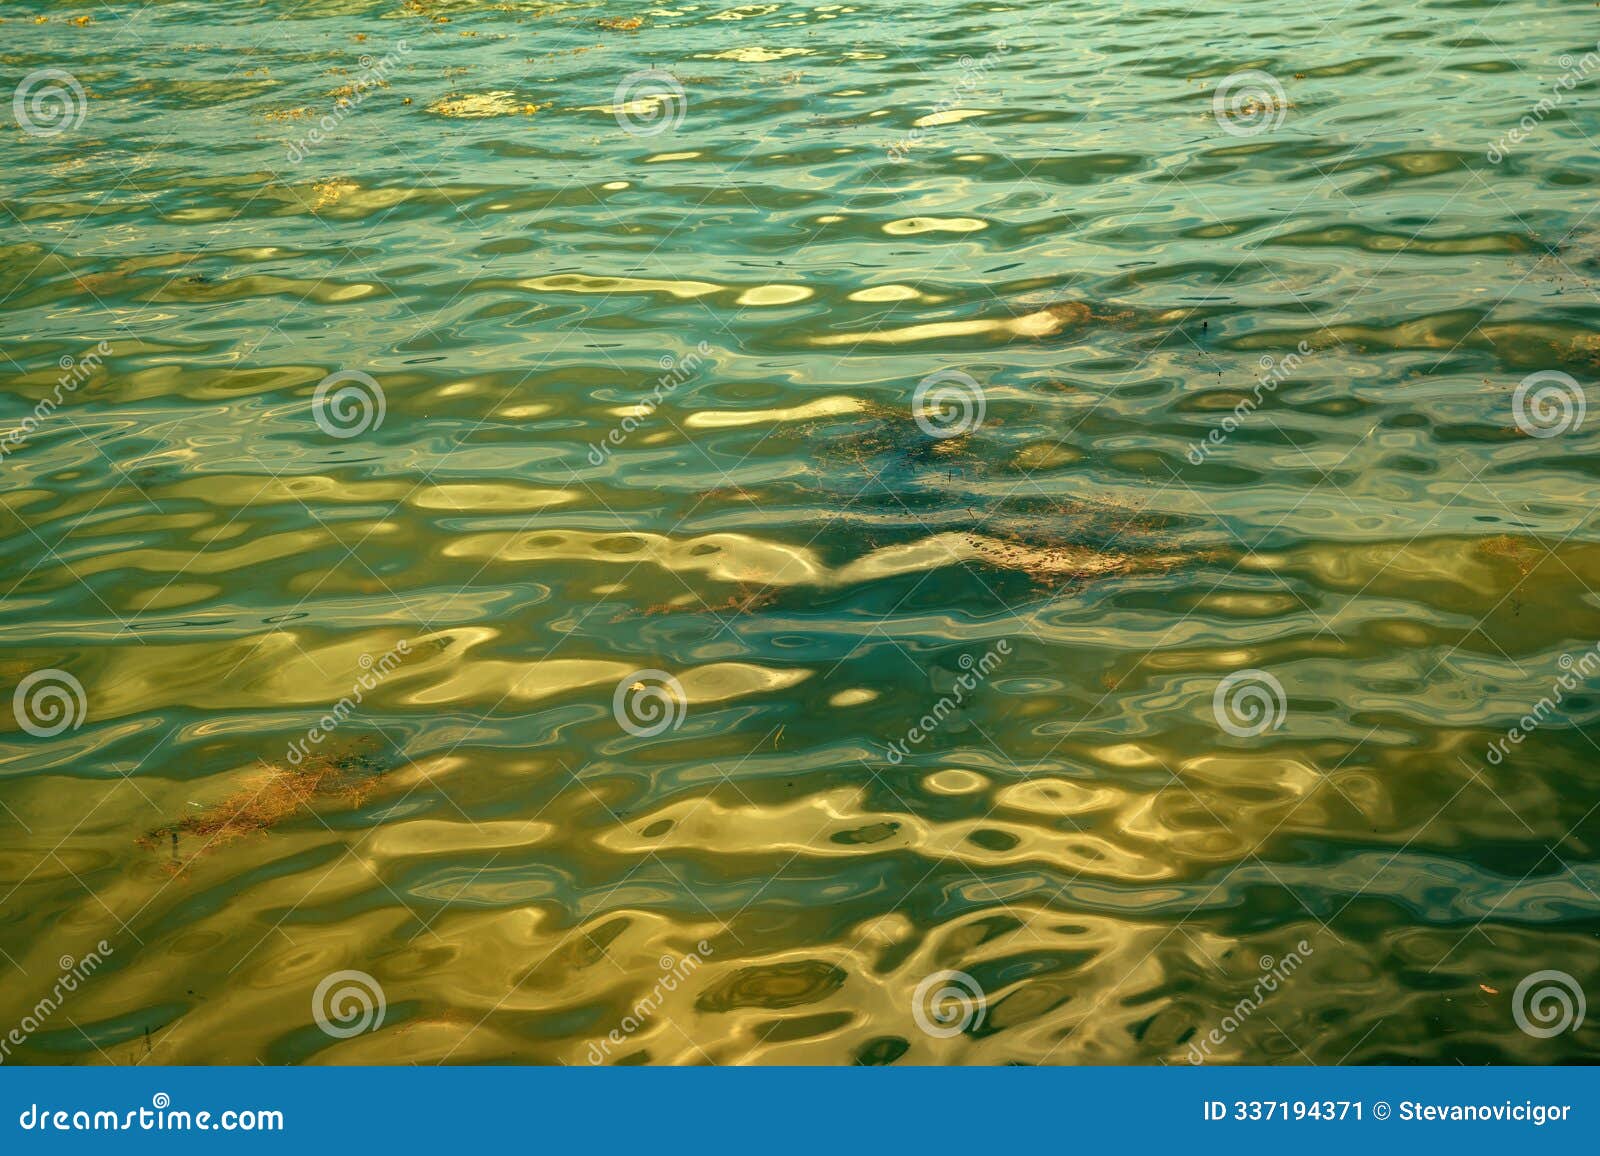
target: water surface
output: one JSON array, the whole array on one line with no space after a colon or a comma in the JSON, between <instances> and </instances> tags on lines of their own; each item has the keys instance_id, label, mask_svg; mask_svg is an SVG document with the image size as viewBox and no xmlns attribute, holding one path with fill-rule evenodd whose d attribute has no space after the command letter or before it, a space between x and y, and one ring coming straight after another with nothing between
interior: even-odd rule
<instances>
[{"instance_id":1,"label":"water surface","mask_svg":"<svg viewBox=\"0 0 1600 1156\"><path fill-rule=\"evenodd\" d=\"M0 1029L22 1020L89 951L104 959L6 1058L29 1063L1184 1063L1214 1030L1211 1063L1574 1062L1600 1057L1593 1021L1542 1037L1517 1027L1517 985L1543 969L1597 991L1600 871L1593 647L1600 637L1599 426L1570 420L1600 361L1592 76L1593 7L1526 0L1204 7L1160 3L624 5L365 0L69 4L24 0L4 8L4 87L57 68L81 85L81 123L0 135L1 430L60 400L0 461L5 696L38 671L66 672L84 693L58 734L0 712ZM318 1028L333 974L370 976L386 1007L350 1036ZM1567 429L1519 425L1516 388L1530 373L1568 374ZM917 385L935 373L965 406L918 411ZM1567 675L1577 683L1515 743L1505 737ZM1249 72L1271 77L1228 105L1216 93Z\"/></svg>"}]
</instances>

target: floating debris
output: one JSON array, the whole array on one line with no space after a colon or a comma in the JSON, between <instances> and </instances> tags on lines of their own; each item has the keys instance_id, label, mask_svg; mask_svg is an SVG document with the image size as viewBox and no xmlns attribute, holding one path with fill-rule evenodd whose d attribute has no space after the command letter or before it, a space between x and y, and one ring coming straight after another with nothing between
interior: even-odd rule
<instances>
[{"instance_id":1,"label":"floating debris","mask_svg":"<svg viewBox=\"0 0 1600 1156\"><path fill-rule=\"evenodd\" d=\"M1505 559L1515 565L1520 575L1525 577L1535 568L1542 557L1540 550L1526 539L1507 534L1502 534L1478 542L1478 552L1492 558Z\"/></svg>"},{"instance_id":2,"label":"floating debris","mask_svg":"<svg viewBox=\"0 0 1600 1156\"><path fill-rule=\"evenodd\" d=\"M439 14L433 10L439 5L431 0L404 0L402 7L407 13L428 19L435 23L450 23L450 16Z\"/></svg>"},{"instance_id":3,"label":"floating debris","mask_svg":"<svg viewBox=\"0 0 1600 1156\"><path fill-rule=\"evenodd\" d=\"M363 77L330 90L327 95L337 98L338 107L347 107L355 97L364 97L369 93L377 89L390 87L388 81L381 78L369 78Z\"/></svg>"},{"instance_id":4,"label":"floating debris","mask_svg":"<svg viewBox=\"0 0 1600 1156\"><path fill-rule=\"evenodd\" d=\"M299 767L268 766L223 800L173 823L147 832L137 843L150 850L171 846L171 870L181 871L209 849L252 835L264 834L287 820L309 811L318 800L331 800L357 807L376 786L384 768L377 760L361 752L312 757ZM187 860L180 856L180 837L193 836L204 842Z\"/></svg>"},{"instance_id":5,"label":"floating debris","mask_svg":"<svg viewBox=\"0 0 1600 1156\"><path fill-rule=\"evenodd\" d=\"M314 184L311 191L315 194L315 200L311 206L312 212L319 212L323 209L335 205L348 194L359 189L359 185L347 179L335 178Z\"/></svg>"}]
</instances>

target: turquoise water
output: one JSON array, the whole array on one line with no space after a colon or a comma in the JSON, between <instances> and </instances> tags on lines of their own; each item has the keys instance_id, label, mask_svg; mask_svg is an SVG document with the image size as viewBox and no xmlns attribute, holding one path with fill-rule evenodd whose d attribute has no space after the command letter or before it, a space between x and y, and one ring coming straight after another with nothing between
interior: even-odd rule
<instances>
[{"instance_id":1,"label":"turquoise water","mask_svg":"<svg viewBox=\"0 0 1600 1156\"><path fill-rule=\"evenodd\" d=\"M345 0L75 5L29 1L5 6L0 443L5 535L0 732L0 1031L22 1025L7 1063L1565 1063L1600 1057L1600 1037L1575 1005L1600 979L1595 646L1600 637L1597 419L1582 419L1598 371L1592 7L1377 0L1318 10L1091 3L666 6Z\"/></svg>"}]
</instances>

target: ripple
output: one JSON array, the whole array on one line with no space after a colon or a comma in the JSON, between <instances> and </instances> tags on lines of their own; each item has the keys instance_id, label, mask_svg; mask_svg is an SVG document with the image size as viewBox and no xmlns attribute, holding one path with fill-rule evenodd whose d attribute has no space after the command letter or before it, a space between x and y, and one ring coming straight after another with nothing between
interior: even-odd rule
<instances>
[{"instance_id":1,"label":"ripple","mask_svg":"<svg viewBox=\"0 0 1600 1156\"><path fill-rule=\"evenodd\" d=\"M1317 13L922 4L888 19L863 5L718 5L624 15L457 0L354 0L229 14L183 1L97 11L90 33L59 18L6 24L16 67L69 69L87 90L84 121L68 134L9 134L0 284L8 319L0 429L4 693L41 669L70 675L84 706L54 735L0 718L0 947L16 968L0 1016L20 1023L69 957L105 963L10 1059L35 1063L1179 1063L1291 954L1298 968L1206 1063L1571 1063L1597 1058L1592 1035L1517 1032L1506 995L1534 968L1594 982L1594 722L1600 715L1596 423L1578 405L1600 368L1591 148L1565 104L1537 115L1556 59L1594 41L1580 14L1473 1L1438 10L1359 0L1331 33ZM302 792L252 832L202 819L313 748L361 789ZM348 1039L318 1029L310 1003L323 977L355 969L384 990L384 1021ZM1282 690L1266 728L1222 727L1213 694L1239 672ZM1566 375L1566 429L1531 429L1519 385L1533 373ZM367 388L363 429L330 423L318 390L331 377ZM920 1024L916 1000L958 977L966 1002L948 1034ZM1217 112L1218 85L1257 70L1283 89Z\"/></svg>"}]
</instances>

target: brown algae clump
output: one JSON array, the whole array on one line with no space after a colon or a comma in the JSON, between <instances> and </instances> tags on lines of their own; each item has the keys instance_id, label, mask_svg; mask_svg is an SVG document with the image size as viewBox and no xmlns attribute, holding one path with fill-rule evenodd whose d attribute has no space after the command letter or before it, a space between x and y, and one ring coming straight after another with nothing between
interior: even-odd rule
<instances>
[{"instance_id":1,"label":"brown algae clump","mask_svg":"<svg viewBox=\"0 0 1600 1156\"><path fill-rule=\"evenodd\" d=\"M1479 541L1477 545L1479 552L1488 557L1507 560L1515 566L1520 576L1525 577L1532 572L1542 558L1539 548L1527 540L1507 533Z\"/></svg>"},{"instance_id":2,"label":"brown algae clump","mask_svg":"<svg viewBox=\"0 0 1600 1156\"><path fill-rule=\"evenodd\" d=\"M152 830L138 840L141 846L154 849L170 845L175 865L181 868L214 846L269 831L291 818L310 811L319 801L334 800L353 807L362 803L376 786L383 769L374 758L361 754L314 756L295 768L263 765L263 769L222 800L172 824ZM178 845L183 835L202 839L202 846L185 861L178 861Z\"/></svg>"}]
</instances>

